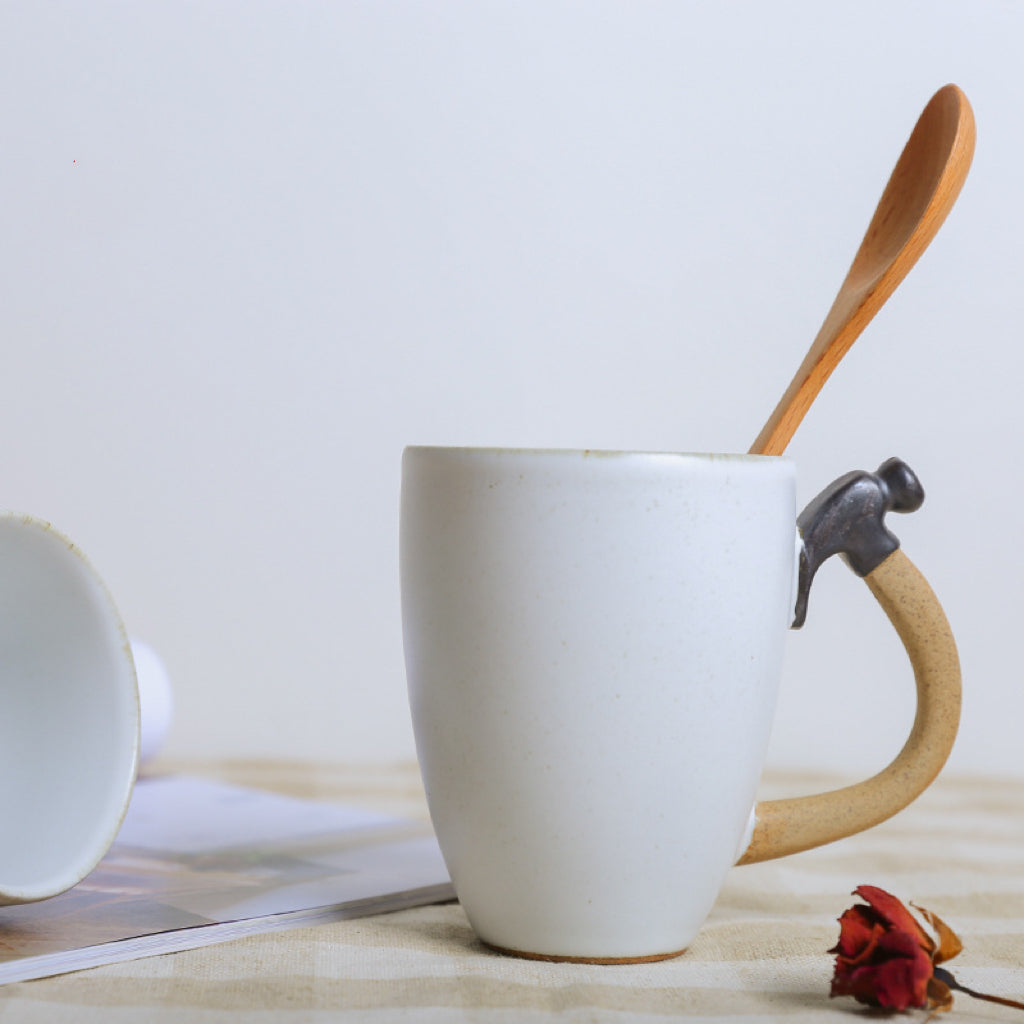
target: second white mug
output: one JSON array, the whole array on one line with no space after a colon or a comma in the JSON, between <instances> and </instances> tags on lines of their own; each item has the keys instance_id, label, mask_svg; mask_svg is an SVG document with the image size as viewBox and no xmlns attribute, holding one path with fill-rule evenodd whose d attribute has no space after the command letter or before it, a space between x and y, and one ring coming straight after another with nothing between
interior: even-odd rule
<instances>
[{"instance_id":1,"label":"second white mug","mask_svg":"<svg viewBox=\"0 0 1024 1024\"><path fill-rule=\"evenodd\" d=\"M134 664L122 620L102 580L77 547L45 521L15 513L0 514L0 747L0 904L29 902L52 896L71 888L95 867L115 837L128 804L136 774L139 743L139 708Z\"/></svg>"}]
</instances>

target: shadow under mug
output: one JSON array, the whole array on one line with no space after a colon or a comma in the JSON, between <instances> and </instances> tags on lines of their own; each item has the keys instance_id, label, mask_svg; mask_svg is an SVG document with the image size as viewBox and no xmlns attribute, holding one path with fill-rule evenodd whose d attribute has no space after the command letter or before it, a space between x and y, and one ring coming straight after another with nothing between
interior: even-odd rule
<instances>
[{"instance_id":1,"label":"shadow under mug","mask_svg":"<svg viewBox=\"0 0 1024 1024\"><path fill-rule=\"evenodd\" d=\"M400 530L403 625L409 694L418 752L433 824L457 893L479 938L500 951L548 959L618 963L666 958L683 952L701 928L730 866L797 852L873 826L911 802L936 776L951 749L959 720L960 674L955 645L939 603L882 521L886 511L913 511L924 495L907 466L891 459L876 474L852 473L834 483L796 518L794 465L779 457L413 447L404 453ZM891 766L864 783L804 798L755 803L780 680L786 629L803 616L808 586L821 559L839 552L866 581L899 632L915 669L919 707L911 736Z\"/></svg>"},{"instance_id":2,"label":"shadow under mug","mask_svg":"<svg viewBox=\"0 0 1024 1024\"><path fill-rule=\"evenodd\" d=\"M102 581L77 547L43 520L6 511L0 514L0 675L4 708L0 720L0 807L0 904L25 903L49 897L71 888L95 867L116 836L134 785L139 747L139 705L135 671L128 638L117 610Z\"/></svg>"}]
</instances>

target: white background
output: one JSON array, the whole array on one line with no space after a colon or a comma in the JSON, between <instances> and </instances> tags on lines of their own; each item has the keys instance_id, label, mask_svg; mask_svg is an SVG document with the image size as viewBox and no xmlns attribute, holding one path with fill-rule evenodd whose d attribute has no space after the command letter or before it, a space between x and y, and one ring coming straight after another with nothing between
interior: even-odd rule
<instances>
[{"instance_id":1,"label":"white background","mask_svg":"<svg viewBox=\"0 0 1024 1024\"><path fill-rule=\"evenodd\" d=\"M397 578L397 509L401 449L407 442L745 451L791 376L832 300L899 151L930 94L951 80L967 91L978 119L978 153L962 198L929 251L832 378L792 443L804 502L836 475L900 454L919 472L929 497L920 513L892 524L942 597L960 643L966 688L962 735L951 766L963 771L1024 773L1020 515L1024 486L1016 448L1021 435L1024 111L1024 5L1005 0L718 3L410 2L7 3L0 4L0 504L47 518L84 548L111 588L131 631L162 653L173 677L178 708L168 750L176 755L390 760L414 755L404 690ZM818 766L857 776L881 766L900 746L912 712L912 682L900 648L865 587L838 563L821 571L806 630L793 636L771 757L774 767Z\"/></svg>"}]
</instances>

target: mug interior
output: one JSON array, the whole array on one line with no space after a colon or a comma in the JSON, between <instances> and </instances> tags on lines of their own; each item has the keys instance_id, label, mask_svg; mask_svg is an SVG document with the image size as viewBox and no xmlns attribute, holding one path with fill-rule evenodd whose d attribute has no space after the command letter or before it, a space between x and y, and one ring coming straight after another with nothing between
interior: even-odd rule
<instances>
[{"instance_id":1,"label":"mug interior","mask_svg":"<svg viewBox=\"0 0 1024 1024\"><path fill-rule=\"evenodd\" d=\"M102 582L78 549L44 522L15 514L0 514L0 691L4 708L0 723L0 814L4 836L0 845L0 903L27 902L60 893L80 881L99 861L115 837L128 802L135 777L138 752L139 710L134 666L123 624Z\"/></svg>"}]
</instances>

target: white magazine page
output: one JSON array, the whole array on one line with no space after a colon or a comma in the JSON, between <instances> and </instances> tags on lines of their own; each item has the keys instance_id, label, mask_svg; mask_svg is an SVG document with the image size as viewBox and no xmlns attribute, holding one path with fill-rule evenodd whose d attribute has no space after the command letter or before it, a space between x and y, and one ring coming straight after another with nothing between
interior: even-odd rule
<instances>
[{"instance_id":1,"label":"white magazine page","mask_svg":"<svg viewBox=\"0 0 1024 1024\"><path fill-rule=\"evenodd\" d=\"M292 798L186 776L140 779L117 841L96 870L71 891L39 903L0 908L0 983L201 945L238 935L348 916L356 916L454 898L443 861L429 826L346 806Z\"/></svg>"}]
</instances>

